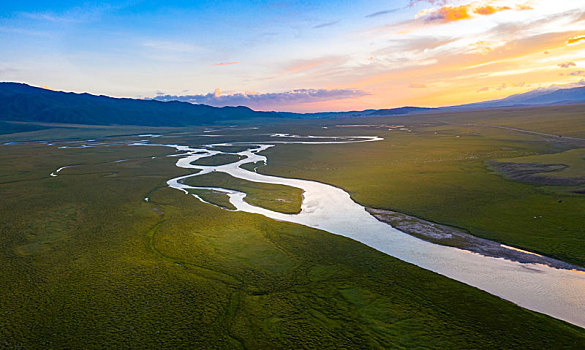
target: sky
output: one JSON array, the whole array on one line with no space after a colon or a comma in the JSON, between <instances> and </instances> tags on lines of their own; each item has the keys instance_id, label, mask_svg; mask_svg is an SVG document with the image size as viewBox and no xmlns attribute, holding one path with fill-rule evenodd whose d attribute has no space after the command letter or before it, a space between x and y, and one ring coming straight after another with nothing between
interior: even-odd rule
<instances>
[{"instance_id":1,"label":"sky","mask_svg":"<svg viewBox=\"0 0 585 350\"><path fill-rule=\"evenodd\" d=\"M115 1L39 1L19 0L0 3L0 81L13 81L64 91L82 92L119 97L173 99L216 106L245 105L255 109L303 112L334 111L400 107L405 105L436 107L488 100L553 85L585 86L585 3L581 0L444 0L260 1L161 1L139 0Z\"/></svg>"}]
</instances>

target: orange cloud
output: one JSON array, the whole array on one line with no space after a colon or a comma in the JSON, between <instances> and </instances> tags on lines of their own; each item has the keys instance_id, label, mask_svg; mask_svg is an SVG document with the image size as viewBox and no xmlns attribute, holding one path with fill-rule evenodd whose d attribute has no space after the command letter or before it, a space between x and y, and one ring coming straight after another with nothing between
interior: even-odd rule
<instances>
[{"instance_id":1,"label":"orange cloud","mask_svg":"<svg viewBox=\"0 0 585 350\"><path fill-rule=\"evenodd\" d=\"M429 16L426 19L427 22L439 21L445 23L457 21L471 18L468 11L468 5L456 6L458 7L445 6L435 11L431 12Z\"/></svg>"},{"instance_id":2,"label":"orange cloud","mask_svg":"<svg viewBox=\"0 0 585 350\"><path fill-rule=\"evenodd\" d=\"M324 59L319 59L308 61L301 62L285 70L287 74L292 74L297 73L311 69L322 65L328 63L332 61L329 57Z\"/></svg>"},{"instance_id":3,"label":"orange cloud","mask_svg":"<svg viewBox=\"0 0 585 350\"><path fill-rule=\"evenodd\" d=\"M505 42L501 42L487 41L482 40L471 44L468 46L471 48L471 52L475 52L480 54L485 55L497 48L501 46L505 45Z\"/></svg>"},{"instance_id":4,"label":"orange cloud","mask_svg":"<svg viewBox=\"0 0 585 350\"><path fill-rule=\"evenodd\" d=\"M533 10L533 7L529 6L531 5L523 4L520 4L516 5L516 10L522 11L527 10Z\"/></svg>"},{"instance_id":5,"label":"orange cloud","mask_svg":"<svg viewBox=\"0 0 585 350\"><path fill-rule=\"evenodd\" d=\"M336 58L328 57L322 57L324 58L319 58L312 60L303 60L294 62L294 64L286 69L279 76L294 74L300 73L314 68L322 66L328 63L334 62Z\"/></svg>"},{"instance_id":6,"label":"orange cloud","mask_svg":"<svg viewBox=\"0 0 585 350\"><path fill-rule=\"evenodd\" d=\"M419 83L410 83L409 86L409 88L426 88L427 86L425 84Z\"/></svg>"},{"instance_id":7,"label":"orange cloud","mask_svg":"<svg viewBox=\"0 0 585 350\"><path fill-rule=\"evenodd\" d=\"M235 61L233 62L222 62L214 64L216 66L225 66L239 64L240 62Z\"/></svg>"},{"instance_id":8,"label":"orange cloud","mask_svg":"<svg viewBox=\"0 0 585 350\"><path fill-rule=\"evenodd\" d=\"M417 15L417 17L425 17L425 21L430 22L438 21L439 22L446 23L468 19L471 19L475 13L475 15L488 16L501 11L511 10L513 8L506 6L494 6L486 4L484 5L479 5L476 2L459 6L444 6L436 10L431 10L429 9L420 11ZM532 7L525 5L518 5L515 10L530 10Z\"/></svg>"},{"instance_id":9,"label":"orange cloud","mask_svg":"<svg viewBox=\"0 0 585 350\"><path fill-rule=\"evenodd\" d=\"M578 42L582 40L585 40L585 35L579 35L572 38L567 41L567 44L573 44Z\"/></svg>"},{"instance_id":10,"label":"orange cloud","mask_svg":"<svg viewBox=\"0 0 585 350\"><path fill-rule=\"evenodd\" d=\"M500 7L494 7L490 5L484 5L486 6L479 7L474 9L473 12L480 15L491 15L497 12L506 10L510 10L511 8L506 6Z\"/></svg>"},{"instance_id":11,"label":"orange cloud","mask_svg":"<svg viewBox=\"0 0 585 350\"><path fill-rule=\"evenodd\" d=\"M577 77L581 79L580 75L571 76L567 72L563 78L556 76L560 71L556 64L569 64L564 72L584 70L576 62L582 55L582 45L565 45L567 39L584 34L581 30L552 33L545 33L532 36L526 36L506 42L498 42L494 49L481 56L474 51L444 50L435 55L436 63L423 66L404 67L396 70L379 72L373 71L369 74L361 74L350 86L371 91L371 95L363 97L359 102L368 103L373 106L388 105L408 105L443 106L506 97L510 92L519 93L541 86L572 83ZM423 82L432 88L414 90L404 88L413 82ZM507 32L519 31L519 26L509 26L499 33L503 37L507 37ZM552 50L543 62L543 51L547 49ZM574 67L570 62L576 63Z\"/></svg>"},{"instance_id":12,"label":"orange cloud","mask_svg":"<svg viewBox=\"0 0 585 350\"><path fill-rule=\"evenodd\" d=\"M343 59L339 57L330 57L324 57L307 60L297 60L290 62L287 66L283 67L283 70L279 73L266 79L271 80L294 76L301 76L308 73L310 71L314 73L322 72L322 69L325 69L333 63L338 63L343 61Z\"/></svg>"}]
</instances>

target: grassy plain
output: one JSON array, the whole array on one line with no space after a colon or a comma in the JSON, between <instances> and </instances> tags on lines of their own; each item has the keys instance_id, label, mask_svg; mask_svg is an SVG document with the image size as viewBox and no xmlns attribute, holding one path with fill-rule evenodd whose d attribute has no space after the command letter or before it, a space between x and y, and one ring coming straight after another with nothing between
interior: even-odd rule
<instances>
[{"instance_id":1,"label":"grassy plain","mask_svg":"<svg viewBox=\"0 0 585 350\"><path fill-rule=\"evenodd\" d=\"M0 145L0 286L0 348L274 348L527 348L584 348L585 330L524 309L476 289L389 257L351 240L306 227L270 220L258 215L221 210L166 186L166 179L188 173L175 167L170 148L117 146L62 150L48 145ZM333 152L341 150L336 145L301 150ZM357 150L374 150L382 144L362 144ZM56 178L48 174L65 165L76 165L62 170ZM311 170L316 153L308 153L307 160ZM347 163L325 163L346 170ZM281 146L285 153L297 147Z\"/></svg>"},{"instance_id":2,"label":"grassy plain","mask_svg":"<svg viewBox=\"0 0 585 350\"><path fill-rule=\"evenodd\" d=\"M46 127L34 125L20 124L11 123L7 122L0 121L0 134L7 134L27 132L38 130L45 129Z\"/></svg>"},{"instance_id":3,"label":"grassy plain","mask_svg":"<svg viewBox=\"0 0 585 350\"><path fill-rule=\"evenodd\" d=\"M465 123L486 126L508 127L529 130L537 132L548 133L563 137L574 137L585 138L585 105L568 105L566 106L546 106L521 108L489 109L483 111L438 113L436 117L442 121L457 124Z\"/></svg>"},{"instance_id":4,"label":"grassy plain","mask_svg":"<svg viewBox=\"0 0 585 350\"><path fill-rule=\"evenodd\" d=\"M192 164L201 165L214 166L227 164L239 161L242 157L235 154L219 154L203 158L197 160Z\"/></svg>"},{"instance_id":5,"label":"grassy plain","mask_svg":"<svg viewBox=\"0 0 585 350\"><path fill-rule=\"evenodd\" d=\"M229 201L229 197L224 193L219 191L206 189L190 189L188 192L197 196L203 200L214 205L230 210L234 210L237 208Z\"/></svg>"},{"instance_id":6,"label":"grassy plain","mask_svg":"<svg viewBox=\"0 0 585 350\"><path fill-rule=\"evenodd\" d=\"M217 187L235 190L246 193L245 201L253 205L278 212L294 214L300 212L302 200L302 190L288 186L272 184L258 183L240 179L224 173L214 173L216 172L189 178L184 180L185 184L202 187Z\"/></svg>"},{"instance_id":7,"label":"grassy plain","mask_svg":"<svg viewBox=\"0 0 585 350\"><path fill-rule=\"evenodd\" d=\"M442 113L414 116L323 121L318 125L313 124L297 125L295 131L323 135L375 135L383 137L385 141L346 145L284 145L266 150L269 161L268 166L259 168L259 172L284 176L318 180L338 186L349 192L354 200L368 207L394 210L435 222L462 228L477 236L494 240L585 266L585 186L541 186L506 179L488 166L489 161L504 159L508 161L530 156L531 161L567 163L569 167L558 174L568 173L572 176L584 176L582 159L578 157L585 146L585 140L555 136L561 133L575 137L585 137L582 106ZM550 137L506 128L519 128L554 134Z\"/></svg>"}]
</instances>

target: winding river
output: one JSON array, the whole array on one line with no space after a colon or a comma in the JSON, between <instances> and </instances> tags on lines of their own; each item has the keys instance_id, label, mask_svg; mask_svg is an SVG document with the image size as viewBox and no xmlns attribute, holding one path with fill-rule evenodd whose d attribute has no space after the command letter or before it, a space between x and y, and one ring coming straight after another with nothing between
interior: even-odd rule
<instances>
[{"instance_id":1,"label":"winding river","mask_svg":"<svg viewBox=\"0 0 585 350\"><path fill-rule=\"evenodd\" d=\"M187 193L189 189L203 189L184 184L182 180L212 172L222 172L238 178L254 182L287 185L304 190L301 212L297 214L285 214L254 206L244 201L245 193L223 188L212 188L228 195L230 201L239 211L260 214L273 219L300 224L348 237L389 255L483 290L531 310L543 313L585 328L585 272L553 268L546 265L521 263L499 258L493 258L451 247L434 244L414 237L395 229L389 225L379 221L367 212L364 207L354 202L346 192L333 186L313 181L264 175L241 168L246 163L266 162L267 158L259 153L271 147L276 143L303 143L308 144L367 142L380 140L374 137L343 137L313 142L309 136L295 141L293 135L276 134L276 137L287 137L288 141L272 142L268 144L245 144L250 148L237 154L244 158L232 163L215 166L206 166L192 164L198 159L226 153L208 146L193 148L188 146L138 143L132 145L167 146L178 150L176 166L200 171L196 173L171 179L166 183L171 187Z\"/></svg>"}]
</instances>

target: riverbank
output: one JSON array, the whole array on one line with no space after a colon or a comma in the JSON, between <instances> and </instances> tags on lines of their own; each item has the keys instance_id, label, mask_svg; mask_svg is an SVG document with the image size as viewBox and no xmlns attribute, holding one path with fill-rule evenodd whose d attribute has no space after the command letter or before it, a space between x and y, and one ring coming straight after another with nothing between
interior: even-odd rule
<instances>
[{"instance_id":1,"label":"riverbank","mask_svg":"<svg viewBox=\"0 0 585 350\"><path fill-rule=\"evenodd\" d=\"M166 179L186 174L184 169L175 167L176 157L168 157L169 148L117 146L59 150L56 146L0 146L2 232L0 246L3 266L0 276L2 308L0 322L0 348L93 348L97 347L159 349L194 348L248 349L305 348L386 348L468 349L472 348L515 349L555 348L578 349L585 347L585 330L525 309L494 296L378 252L358 242L318 230L243 212L223 210L166 187ZM48 174L64 164L80 164L55 178ZM113 163L118 159L133 159L127 162Z\"/></svg>"},{"instance_id":2,"label":"riverbank","mask_svg":"<svg viewBox=\"0 0 585 350\"><path fill-rule=\"evenodd\" d=\"M224 173L246 181L295 187L303 190L303 202L299 214L284 214L252 205L245 201L246 193L218 187L214 189L225 193L235 210L262 215L275 220L303 225L352 239L393 257L483 290L531 310L547 314L585 328L585 305L581 297L585 287L585 276L566 265L562 269L557 267L562 263L536 259L537 255L507 247L498 252L496 256L484 254L471 254L467 251L423 240L390 226L376 218L362 206L353 201L349 194L340 188L319 182L287 177L266 175L244 169L240 166L249 163L267 162L268 158L262 152L274 146L267 143L250 144L248 150L236 153L244 158L234 163L214 166L202 166L194 163L199 159L221 153L203 148L192 148L187 146L143 144L151 146L174 147L182 156L176 163L176 167L198 171L192 174L181 176L167 181L168 186L186 193L197 188L183 182L188 178L195 178L211 172ZM475 244L475 249L487 250L488 243ZM514 259L500 259L503 251ZM290 143L305 142L291 139Z\"/></svg>"},{"instance_id":3,"label":"riverbank","mask_svg":"<svg viewBox=\"0 0 585 350\"><path fill-rule=\"evenodd\" d=\"M522 263L531 264L543 264L554 268L561 269L583 271L585 272L585 268L552 258L535 253L504 245L498 242L476 237L461 229L450 226L439 224L412 216L393 211L373 208L366 208L367 211L380 221L386 223L403 232L432 243L454 247L483 255L488 257L501 258Z\"/></svg>"}]
</instances>

